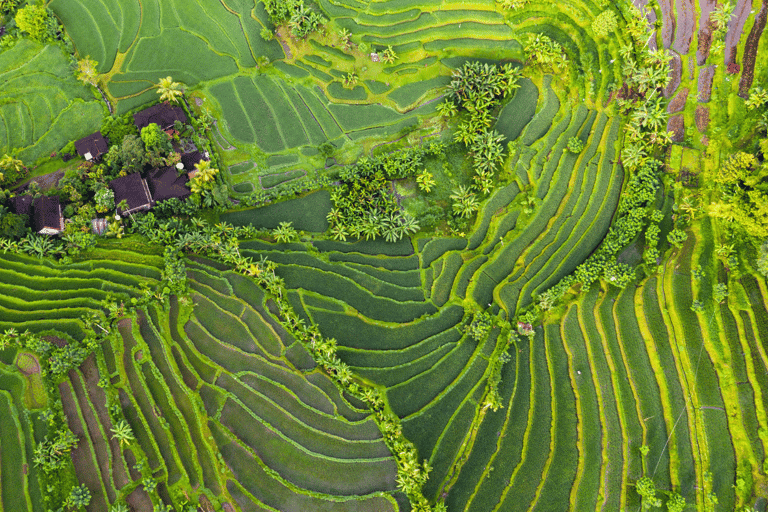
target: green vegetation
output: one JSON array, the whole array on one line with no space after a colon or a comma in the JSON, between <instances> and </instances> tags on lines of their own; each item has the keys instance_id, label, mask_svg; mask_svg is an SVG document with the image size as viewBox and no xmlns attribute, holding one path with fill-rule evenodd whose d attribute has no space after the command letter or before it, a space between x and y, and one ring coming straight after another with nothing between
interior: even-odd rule
<instances>
[{"instance_id":1,"label":"green vegetation","mask_svg":"<svg viewBox=\"0 0 768 512\"><path fill-rule=\"evenodd\" d=\"M0 76L0 411L0 510L293 510L421 512L531 510L753 510L765 505L768 343L768 103L763 10L735 6L662 5L652 13L625 2L457 1L266 0L255 2L23 2L0 0ZM182 197L131 208L109 182L139 172L154 194L157 169ZM175 105L189 120L136 129L133 114L150 103ZM43 195L60 200L64 222L59 236L37 232ZM109 151L90 162L75 156L75 140L101 129Z\"/></svg>"}]
</instances>

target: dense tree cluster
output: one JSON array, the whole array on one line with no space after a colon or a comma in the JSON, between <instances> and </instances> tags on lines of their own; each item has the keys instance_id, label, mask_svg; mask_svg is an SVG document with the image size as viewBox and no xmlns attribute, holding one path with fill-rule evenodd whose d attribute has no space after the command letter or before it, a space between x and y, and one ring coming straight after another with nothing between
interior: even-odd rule
<instances>
[{"instance_id":1,"label":"dense tree cluster","mask_svg":"<svg viewBox=\"0 0 768 512\"><path fill-rule=\"evenodd\" d=\"M494 188L494 175L497 167L503 160L502 136L490 128L494 121L491 111L503 99L519 88L518 80L521 75L520 69L512 64L496 65L471 61L453 72L452 79L448 87L447 101L439 105L438 110L444 117L452 117L461 112L463 117L456 130L454 140L466 144L473 161L473 167L476 173L473 177L475 189L487 194Z\"/></svg>"},{"instance_id":2,"label":"dense tree cluster","mask_svg":"<svg viewBox=\"0 0 768 512\"><path fill-rule=\"evenodd\" d=\"M344 168L340 174L341 183L331 191L331 196L334 206L328 215L332 237L337 240L345 240L349 237L371 239L382 237L391 242L417 232L419 227L415 219L401 210L390 188L390 181L415 176L423 166L423 159L427 156L437 156L445 150L440 143L432 143L421 147L416 147L375 158L362 158L355 164Z\"/></svg>"},{"instance_id":3,"label":"dense tree cluster","mask_svg":"<svg viewBox=\"0 0 768 512\"><path fill-rule=\"evenodd\" d=\"M325 18L305 3L304 0L264 0L265 9L274 25L277 26L287 23L293 36L302 38L317 30L319 27L328 22Z\"/></svg>"},{"instance_id":4,"label":"dense tree cluster","mask_svg":"<svg viewBox=\"0 0 768 512\"><path fill-rule=\"evenodd\" d=\"M41 5L30 4L18 10L15 17L17 27L23 32L29 35L30 38L41 43L48 43L53 41L56 37L59 31L58 22L49 9Z\"/></svg>"}]
</instances>

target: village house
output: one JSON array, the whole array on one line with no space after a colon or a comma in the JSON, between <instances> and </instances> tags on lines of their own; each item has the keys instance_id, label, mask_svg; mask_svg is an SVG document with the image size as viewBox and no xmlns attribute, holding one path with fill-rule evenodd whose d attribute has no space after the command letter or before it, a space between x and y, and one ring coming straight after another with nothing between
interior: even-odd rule
<instances>
[{"instance_id":1,"label":"village house","mask_svg":"<svg viewBox=\"0 0 768 512\"><path fill-rule=\"evenodd\" d=\"M152 205L152 198L146 180L142 178L139 173L132 173L125 176L114 179L108 184L114 193L114 199L117 206L117 213L123 216L139 211L145 211L150 209ZM127 209L124 210L119 206L124 200L127 204Z\"/></svg>"},{"instance_id":2,"label":"village house","mask_svg":"<svg viewBox=\"0 0 768 512\"><path fill-rule=\"evenodd\" d=\"M159 103L138 112L133 115L135 125L140 132L144 128L152 123L156 124L163 130L168 130L172 128L177 120L183 123L189 121L182 107L176 106L172 106L166 103Z\"/></svg>"},{"instance_id":3,"label":"village house","mask_svg":"<svg viewBox=\"0 0 768 512\"><path fill-rule=\"evenodd\" d=\"M32 210L32 226L34 231L40 234L52 235L56 235L60 233L64 230L64 221L59 196L40 196L34 199Z\"/></svg>"},{"instance_id":4,"label":"village house","mask_svg":"<svg viewBox=\"0 0 768 512\"><path fill-rule=\"evenodd\" d=\"M107 141L103 136L100 131L94 133L75 142L75 147L78 154L88 161L99 161L102 155L108 153L108 145Z\"/></svg>"},{"instance_id":5,"label":"village house","mask_svg":"<svg viewBox=\"0 0 768 512\"><path fill-rule=\"evenodd\" d=\"M20 215L27 215L31 221L32 230L39 234L56 235L60 233L64 230L64 221L59 196L39 196L35 198L28 194L22 194L14 197L10 199L11 212Z\"/></svg>"}]
</instances>

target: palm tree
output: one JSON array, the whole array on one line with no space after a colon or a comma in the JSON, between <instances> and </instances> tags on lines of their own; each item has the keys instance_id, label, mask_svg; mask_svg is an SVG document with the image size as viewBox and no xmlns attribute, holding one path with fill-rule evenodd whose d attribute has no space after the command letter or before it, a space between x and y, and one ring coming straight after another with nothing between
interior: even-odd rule
<instances>
[{"instance_id":1,"label":"palm tree","mask_svg":"<svg viewBox=\"0 0 768 512\"><path fill-rule=\"evenodd\" d=\"M174 82L171 76L163 78L162 77L157 85L157 92L160 96L160 101L167 101L175 103L179 101L183 94L182 88L180 82Z\"/></svg>"},{"instance_id":2,"label":"palm tree","mask_svg":"<svg viewBox=\"0 0 768 512\"><path fill-rule=\"evenodd\" d=\"M458 126L456 131L454 135L454 141L458 142L462 142L466 145L469 145L474 139L476 135L476 130L474 130L470 123L464 122Z\"/></svg>"},{"instance_id":3,"label":"palm tree","mask_svg":"<svg viewBox=\"0 0 768 512\"><path fill-rule=\"evenodd\" d=\"M278 243L287 243L291 242L297 238L298 234L295 228L292 227L292 222L280 222L278 227L273 230L273 234L276 239Z\"/></svg>"},{"instance_id":4,"label":"palm tree","mask_svg":"<svg viewBox=\"0 0 768 512\"><path fill-rule=\"evenodd\" d=\"M388 64L392 64L397 58L397 56L391 45L388 45L387 50L386 48L382 54L382 59Z\"/></svg>"},{"instance_id":5,"label":"palm tree","mask_svg":"<svg viewBox=\"0 0 768 512\"><path fill-rule=\"evenodd\" d=\"M347 74L344 78L344 86L347 87L353 86L357 84L358 80L359 80L357 74L353 71L354 72L347 73Z\"/></svg>"},{"instance_id":6,"label":"palm tree","mask_svg":"<svg viewBox=\"0 0 768 512\"><path fill-rule=\"evenodd\" d=\"M132 430L130 426L125 420L121 420L110 430L113 434L112 438L119 441L121 446L126 444L130 444L135 438L133 435Z\"/></svg>"},{"instance_id":7,"label":"palm tree","mask_svg":"<svg viewBox=\"0 0 768 512\"><path fill-rule=\"evenodd\" d=\"M631 143L623 148L621 152L621 160L623 165L628 168L635 169L643 165L647 157L646 153L642 145L637 143Z\"/></svg>"},{"instance_id":8,"label":"palm tree","mask_svg":"<svg viewBox=\"0 0 768 512\"><path fill-rule=\"evenodd\" d=\"M6 172L12 172L16 174L21 174L25 167L22 161L11 156L6 153L0 160L0 169ZM2 181L4 176L2 172L0 172L0 181Z\"/></svg>"},{"instance_id":9,"label":"palm tree","mask_svg":"<svg viewBox=\"0 0 768 512\"><path fill-rule=\"evenodd\" d=\"M334 240L341 241L346 241L347 237L349 234L345 227L341 224L336 224L332 227L331 231Z\"/></svg>"},{"instance_id":10,"label":"palm tree","mask_svg":"<svg viewBox=\"0 0 768 512\"><path fill-rule=\"evenodd\" d=\"M466 218L470 217L473 213L479 209L479 203L474 193L462 185L457 190L456 188L449 197L454 200L453 207L454 213L459 214L461 217Z\"/></svg>"}]
</instances>

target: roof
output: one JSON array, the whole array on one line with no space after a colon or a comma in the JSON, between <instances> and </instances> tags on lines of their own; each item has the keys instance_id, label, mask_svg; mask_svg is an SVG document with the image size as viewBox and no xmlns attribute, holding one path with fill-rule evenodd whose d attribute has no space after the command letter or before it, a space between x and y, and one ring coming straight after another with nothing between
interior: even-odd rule
<instances>
[{"instance_id":1,"label":"roof","mask_svg":"<svg viewBox=\"0 0 768 512\"><path fill-rule=\"evenodd\" d=\"M154 201L161 201L173 198L184 199L190 195L191 191L185 184L190 180L185 172L180 177L177 170L174 166L154 170L149 173L147 180Z\"/></svg>"},{"instance_id":2,"label":"roof","mask_svg":"<svg viewBox=\"0 0 768 512\"><path fill-rule=\"evenodd\" d=\"M198 150L188 153L184 153L181 157L181 161L183 164L185 169L189 171L193 170L195 165L196 164L203 160L207 160Z\"/></svg>"},{"instance_id":3,"label":"roof","mask_svg":"<svg viewBox=\"0 0 768 512\"><path fill-rule=\"evenodd\" d=\"M10 201L11 208L14 213L21 215L30 215L32 206L33 200L32 196L24 194L26 195L19 195L11 198Z\"/></svg>"},{"instance_id":4,"label":"roof","mask_svg":"<svg viewBox=\"0 0 768 512\"><path fill-rule=\"evenodd\" d=\"M183 109L178 106L172 106L166 103L159 103L140 111L133 115L136 127L140 130L152 123L159 125L163 130L173 127L176 120L186 123L188 119Z\"/></svg>"},{"instance_id":5,"label":"roof","mask_svg":"<svg viewBox=\"0 0 768 512\"><path fill-rule=\"evenodd\" d=\"M33 229L38 232L46 228L59 231L63 230L63 220L61 212L60 200L58 196L39 196L34 200L33 207Z\"/></svg>"},{"instance_id":6,"label":"roof","mask_svg":"<svg viewBox=\"0 0 768 512\"><path fill-rule=\"evenodd\" d=\"M118 205L124 200L128 203L128 209L124 211L118 207L117 212L122 215L128 213L141 209L148 209L151 205L152 200L146 183L139 173L134 173L114 179L108 184L113 191L115 196L115 204Z\"/></svg>"},{"instance_id":7,"label":"roof","mask_svg":"<svg viewBox=\"0 0 768 512\"><path fill-rule=\"evenodd\" d=\"M101 133L98 131L75 142L75 147L79 155L83 157L87 160L97 159L108 151L108 145L106 140Z\"/></svg>"}]
</instances>

